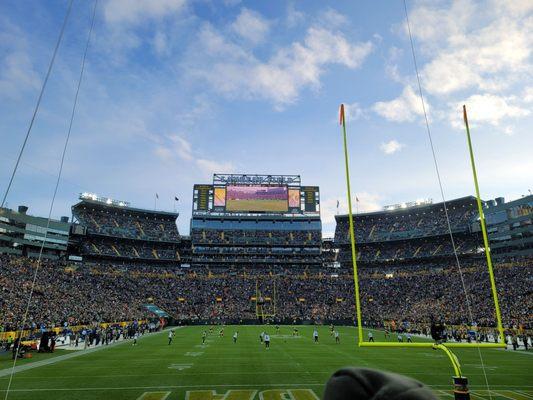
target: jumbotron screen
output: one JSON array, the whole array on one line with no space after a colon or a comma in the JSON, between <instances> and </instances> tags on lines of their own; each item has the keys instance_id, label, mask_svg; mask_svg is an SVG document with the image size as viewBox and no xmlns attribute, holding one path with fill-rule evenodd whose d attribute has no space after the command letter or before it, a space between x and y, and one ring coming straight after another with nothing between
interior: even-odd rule
<instances>
[{"instance_id":1,"label":"jumbotron screen","mask_svg":"<svg viewBox=\"0 0 533 400\"><path fill-rule=\"evenodd\" d=\"M245 185L237 184L203 185L194 185L193 198L193 212L238 213L286 213L295 214L316 213L320 211L319 188L315 186L268 185L252 184Z\"/></svg>"},{"instance_id":2,"label":"jumbotron screen","mask_svg":"<svg viewBox=\"0 0 533 400\"><path fill-rule=\"evenodd\" d=\"M287 186L255 186L229 185L226 188L226 211L235 212L288 212L288 190Z\"/></svg>"}]
</instances>

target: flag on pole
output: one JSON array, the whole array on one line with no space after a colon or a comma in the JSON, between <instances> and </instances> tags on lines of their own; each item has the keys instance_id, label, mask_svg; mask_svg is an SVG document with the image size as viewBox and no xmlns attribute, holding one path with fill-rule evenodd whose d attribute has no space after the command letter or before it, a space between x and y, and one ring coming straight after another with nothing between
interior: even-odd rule
<instances>
[{"instance_id":1,"label":"flag on pole","mask_svg":"<svg viewBox=\"0 0 533 400\"><path fill-rule=\"evenodd\" d=\"M157 192L155 196L157 200L158 199L159 199L158 193Z\"/></svg>"},{"instance_id":2,"label":"flag on pole","mask_svg":"<svg viewBox=\"0 0 533 400\"><path fill-rule=\"evenodd\" d=\"M338 210L340 204L338 199L337 201L337 206L336 206Z\"/></svg>"},{"instance_id":3,"label":"flag on pole","mask_svg":"<svg viewBox=\"0 0 533 400\"><path fill-rule=\"evenodd\" d=\"M359 200L357 196L356 197L356 202L359 202Z\"/></svg>"},{"instance_id":4,"label":"flag on pole","mask_svg":"<svg viewBox=\"0 0 533 400\"><path fill-rule=\"evenodd\" d=\"M339 120L339 124L342 125L343 125L344 121L345 121L345 117L344 104L341 104L340 107Z\"/></svg>"},{"instance_id":5,"label":"flag on pole","mask_svg":"<svg viewBox=\"0 0 533 400\"><path fill-rule=\"evenodd\" d=\"M175 196L174 199L175 201L179 201L179 198Z\"/></svg>"}]
</instances>

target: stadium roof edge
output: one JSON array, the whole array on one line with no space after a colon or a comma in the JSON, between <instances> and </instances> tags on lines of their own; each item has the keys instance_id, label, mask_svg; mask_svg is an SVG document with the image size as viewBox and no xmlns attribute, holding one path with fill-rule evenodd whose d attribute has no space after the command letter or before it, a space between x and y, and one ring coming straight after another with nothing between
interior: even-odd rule
<instances>
[{"instance_id":1,"label":"stadium roof edge","mask_svg":"<svg viewBox=\"0 0 533 400\"><path fill-rule=\"evenodd\" d=\"M404 213L425 208L437 207L443 204L443 202L438 202L440 203L424 204L410 207L406 208L402 208L393 210L381 210L369 212L364 212L355 214L353 215L362 216L388 214ZM473 196L466 196L454 199L446 200L446 205L453 202L457 202L469 200L473 200L477 199ZM348 213L344 214L335 215L335 220L343 219L348 217Z\"/></svg>"},{"instance_id":2,"label":"stadium roof edge","mask_svg":"<svg viewBox=\"0 0 533 400\"><path fill-rule=\"evenodd\" d=\"M48 218L19 212L15 210L5 207L0 208L0 216L7 218L12 218L25 223L36 224L40 223L40 227L46 227L48 223ZM49 228L53 229L64 230L68 231L68 230L72 222L64 222L55 218L51 218L49 224Z\"/></svg>"},{"instance_id":3,"label":"stadium roof edge","mask_svg":"<svg viewBox=\"0 0 533 400\"><path fill-rule=\"evenodd\" d=\"M120 210L125 210L131 212L140 213L144 213L158 215L156 214L162 215L173 216L178 219L180 213L165 211L144 209L126 206L122 206L111 204L107 204L97 201L87 199L83 199L72 206L72 209L76 208L83 204L88 204L96 206L99 206L103 208L110 208Z\"/></svg>"}]
</instances>

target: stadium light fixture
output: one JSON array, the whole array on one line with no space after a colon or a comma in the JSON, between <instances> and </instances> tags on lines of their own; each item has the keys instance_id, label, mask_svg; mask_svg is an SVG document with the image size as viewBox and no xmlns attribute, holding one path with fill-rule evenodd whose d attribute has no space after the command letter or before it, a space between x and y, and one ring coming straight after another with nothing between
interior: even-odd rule
<instances>
[{"instance_id":1,"label":"stadium light fixture","mask_svg":"<svg viewBox=\"0 0 533 400\"><path fill-rule=\"evenodd\" d=\"M90 200L107 204L107 205L111 205L123 207L129 207L130 203L126 201L121 201L106 197L101 197L94 193L86 192L84 192L79 195L80 200Z\"/></svg>"}]
</instances>

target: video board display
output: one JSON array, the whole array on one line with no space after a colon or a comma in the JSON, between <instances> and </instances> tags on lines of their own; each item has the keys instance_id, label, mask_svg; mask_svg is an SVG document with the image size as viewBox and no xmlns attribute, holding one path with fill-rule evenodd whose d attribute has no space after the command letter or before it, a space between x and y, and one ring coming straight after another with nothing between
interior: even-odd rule
<instances>
[{"instance_id":1,"label":"video board display","mask_svg":"<svg viewBox=\"0 0 533 400\"><path fill-rule=\"evenodd\" d=\"M217 207L225 207L226 203L226 188L224 187L215 187L214 190L214 206Z\"/></svg>"},{"instance_id":2,"label":"video board display","mask_svg":"<svg viewBox=\"0 0 533 400\"><path fill-rule=\"evenodd\" d=\"M227 213L288 214L316 214L320 212L319 188L315 186L300 186L300 175L221 175L215 174L213 184L200 184L194 185L193 202L193 213L205 214L210 213L223 214Z\"/></svg>"},{"instance_id":3,"label":"video board display","mask_svg":"<svg viewBox=\"0 0 533 400\"><path fill-rule=\"evenodd\" d=\"M288 190L287 186L263 186L251 185L247 186L241 185L230 185L226 187L226 211L235 212L240 212L244 211L251 212L288 212Z\"/></svg>"},{"instance_id":4,"label":"video board display","mask_svg":"<svg viewBox=\"0 0 533 400\"><path fill-rule=\"evenodd\" d=\"M290 209L300 209L300 189L298 188L290 188L288 191L288 205Z\"/></svg>"},{"instance_id":5,"label":"video board display","mask_svg":"<svg viewBox=\"0 0 533 400\"><path fill-rule=\"evenodd\" d=\"M193 209L200 211L209 211L211 208L211 201L210 201L212 189L212 185L194 185L193 203L195 208Z\"/></svg>"},{"instance_id":6,"label":"video board display","mask_svg":"<svg viewBox=\"0 0 533 400\"><path fill-rule=\"evenodd\" d=\"M303 203L303 208L304 212L319 212L319 188L316 186L306 186L301 188Z\"/></svg>"}]
</instances>

